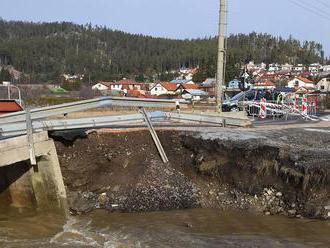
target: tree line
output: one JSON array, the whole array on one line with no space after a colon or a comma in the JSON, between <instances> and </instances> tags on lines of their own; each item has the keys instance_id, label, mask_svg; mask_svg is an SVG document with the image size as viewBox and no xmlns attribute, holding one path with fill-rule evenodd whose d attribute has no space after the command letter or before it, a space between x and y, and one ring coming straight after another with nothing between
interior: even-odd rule
<instances>
[{"instance_id":1,"label":"tree line","mask_svg":"<svg viewBox=\"0 0 330 248\"><path fill-rule=\"evenodd\" d=\"M217 45L217 37L211 37L196 39L179 40L154 37L136 34L131 34L101 26L94 26L90 24L80 25L68 22L38 23L0 20L0 51L10 55L13 66L24 73L26 80L42 82L56 80L62 73L79 74L85 74L85 81L106 80L114 80L126 77L136 78L140 81L158 79L170 79L176 69L183 67L200 67L199 80L209 77L214 77L216 71ZM325 60L322 45L313 41L301 42L291 37L285 39L267 34L250 33L252 34L238 34L229 36L227 42L227 79L238 76L241 65L250 60L257 62L300 63L308 64Z\"/></svg>"}]
</instances>

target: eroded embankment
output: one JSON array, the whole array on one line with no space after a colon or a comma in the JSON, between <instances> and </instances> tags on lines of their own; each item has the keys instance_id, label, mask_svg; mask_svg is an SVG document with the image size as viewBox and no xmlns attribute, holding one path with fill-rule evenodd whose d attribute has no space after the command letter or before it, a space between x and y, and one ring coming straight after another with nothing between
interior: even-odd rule
<instances>
[{"instance_id":1,"label":"eroded embankment","mask_svg":"<svg viewBox=\"0 0 330 248\"><path fill-rule=\"evenodd\" d=\"M57 148L65 184L67 188L71 210L75 213L87 212L97 208L117 209L124 211L147 211L202 207L235 208L260 211L269 214L283 214L291 216L300 216L324 218L329 217L330 207L330 135L318 132L313 132L294 129L274 132L266 131L244 131L224 129L215 133L183 133L164 131L159 133L160 139L169 158L170 162L166 165L161 162L156 149L148 132L90 134L88 138L76 140L73 144L63 144L57 141Z\"/></svg>"}]
</instances>

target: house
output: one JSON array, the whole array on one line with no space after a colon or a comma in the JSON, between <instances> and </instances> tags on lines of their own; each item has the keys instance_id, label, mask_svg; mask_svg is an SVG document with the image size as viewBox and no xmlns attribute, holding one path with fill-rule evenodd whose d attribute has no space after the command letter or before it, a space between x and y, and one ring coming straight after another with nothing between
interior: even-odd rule
<instances>
[{"instance_id":1,"label":"house","mask_svg":"<svg viewBox=\"0 0 330 248\"><path fill-rule=\"evenodd\" d=\"M297 88L304 87L311 88L315 88L315 86L314 82L304 77L300 76L298 77L296 77L288 82L287 85L290 88Z\"/></svg>"},{"instance_id":2,"label":"house","mask_svg":"<svg viewBox=\"0 0 330 248\"><path fill-rule=\"evenodd\" d=\"M275 72L281 70L280 65L276 63L274 64L269 64L269 66L268 71L271 72Z\"/></svg>"},{"instance_id":3,"label":"house","mask_svg":"<svg viewBox=\"0 0 330 248\"><path fill-rule=\"evenodd\" d=\"M282 65L281 66L283 71L287 71L291 72L293 68L293 65L286 63Z\"/></svg>"},{"instance_id":4,"label":"house","mask_svg":"<svg viewBox=\"0 0 330 248\"><path fill-rule=\"evenodd\" d=\"M314 64L309 65L308 70L309 72L314 73L318 73L321 69L322 66L318 63L314 63Z\"/></svg>"},{"instance_id":5,"label":"house","mask_svg":"<svg viewBox=\"0 0 330 248\"><path fill-rule=\"evenodd\" d=\"M174 79L176 80L172 80L171 83L178 84L193 84L195 83L191 80L183 79Z\"/></svg>"},{"instance_id":6,"label":"house","mask_svg":"<svg viewBox=\"0 0 330 248\"><path fill-rule=\"evenodd\" d=\"M152 89L151 87L150 93L151 95L155 95L157 96L169 94L174 95L176 93L176 89L177 91L179 85L175 83L169 82L159 82L161 83L157 83Z\"/></svg>"},{"instance_id":7,"label":"house","mask_svg":"<svg viewBox=\"0 0 330 248\"><path fill-rule=\"evenodd\" d=\"M186 100L195 101L199 101L203 99L204 98L208 98L208 93L202 90L198 89L185 89L182 93L182 98Z\"/></svg>"},{"instance_id":8,"label":"house","mask_svg":"<svg viewBox=\"0 0 330 248\"><path fill-rule=\"evenodd\" d=\"M100 91L111 90L111 85L112 87L113 82L110 82L102 81L92 86L92 90L98 90Z\"/></svg>"},{"instance_id":9,"label":"house","mask_svg":"<svg viewBox=\"0 0 330 248\"><path fill-rule=\"evenodd\" d=\"M275 89L276 87L275 83L271 82L273 81L267 80L263 80L261 81L260 81L254 84L253 87L255 89Z\"/></svg>"},{"instance_id":10,"label":"house","mask_svg":"<svg viewBox=\"0 0 330 248\"><path fill-rule=\"evenodd\" d=\"M113 90L119 89L120 90L125 90L123 89L130 90L143 90L145 88L145 84L144 83L140 83L136 82L133 80L124 79L114 83L113 84L114 87Z\"/></svg>"},{"instance_id":11,"label":"house","mask_svg":"<svg viewBox=\"0 0 330 248\"><path fill-rule=\"evenodd\" d=\"M325 93L330 93L330 78L324 78L320 80L317 85L317 90L318 90Z\"/></svg>"},{"instance_id":12,"label":"house","mask_svg":"<svg viewBox=\"0 0 330 248\"><path fill-rule=\"evenodd\" d=\"M298 72L303 72L305 67L303 66L305 65L299 64L295 66L294 66L292 70L295 72L300 73Z\"/></svg>"},{"instance_id":13,"label":"house","mask_svg":"<svg viewBox=\"0 0 330 248\"><path fill-rule=\"evenodd\" d=\"M117 82L112 82L102 81L98 83L93 86L92 87L93 90L106 91L111 91L138 90L143 90L143 89L145 85L142 83L138 83L132 80L131 80L124 79Z\"/></svg>"},{"instance_id":14,"label":"house","mask_svg":"<svg viewBox=\"0 0 330 248\"><path fill-rule=\"evenodd\" d=\"M194 84L181 84L177 87L176 92L182 94L183 91L186 90L196 89L200 89L200 85Z\"/></svg>"},{"instance_id":15,"label":"house","mask_svg":"<svg viewBox=\"0 0 330 248\"><path fill-rule=\"evenodd\" d=\"M322 69L324 71L322 72L326 72L330 73L330 65L324 65Z\"/></svg>"},{"instance_id":16,"label":"house","mask_svg":"<svg viewBox=\"0 0 330 248\"><path fill-rule=\"evenodd\" d=\"M23 109L16 100L0 100L0 115L16 112L24 110Z\"/></svg>"}]
</instances>

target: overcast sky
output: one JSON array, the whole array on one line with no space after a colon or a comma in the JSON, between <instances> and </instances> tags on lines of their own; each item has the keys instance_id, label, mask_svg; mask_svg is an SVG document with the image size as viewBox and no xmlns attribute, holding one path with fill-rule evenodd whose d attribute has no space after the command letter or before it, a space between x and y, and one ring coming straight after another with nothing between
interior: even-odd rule
<instances>
[{"instance_id":1,"label":"overcast sky","mask_svg":"<svg viewBox=\"0 0 330 248\"><path fill-rule=\"evenodd\" d=\"M52 21L70 21L81 24L89 23L108 26L108 27L134 33L139 33L157 36L175 38L195 38L215 35L217 31L219 0L0 0L0 17L7 20ZM228 33L248 33L252 31L268 33L287 37L291 34L301 40L314 40L322 43L326 50L326 54L330 57L330 0L229 0L228 21ZM293 2L304 4L305 8L297 6ZM327 14L328 18L319 16Z\"/></svg>"}]
</instances>

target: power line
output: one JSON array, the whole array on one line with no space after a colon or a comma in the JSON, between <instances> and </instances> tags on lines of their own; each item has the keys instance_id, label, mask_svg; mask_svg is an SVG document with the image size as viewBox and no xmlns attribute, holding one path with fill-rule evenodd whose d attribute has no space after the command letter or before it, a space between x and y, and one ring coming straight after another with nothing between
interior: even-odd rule
<instances>
[{"instance_id":1,"label":"power line","mask_svg":"<svg viewBox=\"0 0 330 248\"><path fill-rule=\"evenodd\" d=\"M317 11L323 14L328 17L329 15L330 17L330 14L326 11L320 7L316 6L317 5L312 4L309 2L305 3L307 2L303 2L305 1L303 0L300 1L304 3L301 4L304 4L310 8L312 8Z\"/></svg>"},{"instance_id":2,"label":"power line","mask_svg":"<svg viewBox=\"0 0 330 248\"><path fill-rule=\"evenodd\" d=\"M330 10L330 4L327 3L322 0L318 0L319 3L325 7L329 8Z\"/></svg>"},{"instance_id":3,"label":"power line","mask_svg":"<svg viewBox=\"0 0 330 248\"><path fill-rule=\"evenodd\" d=\"M330 21L330 18L325 14L321 13L318 11L308 6L304 5L301 3L297 2L294 0L289 0L291 3L301 8L318 16L329 21Z\"/></svg>"}]
</instances>

